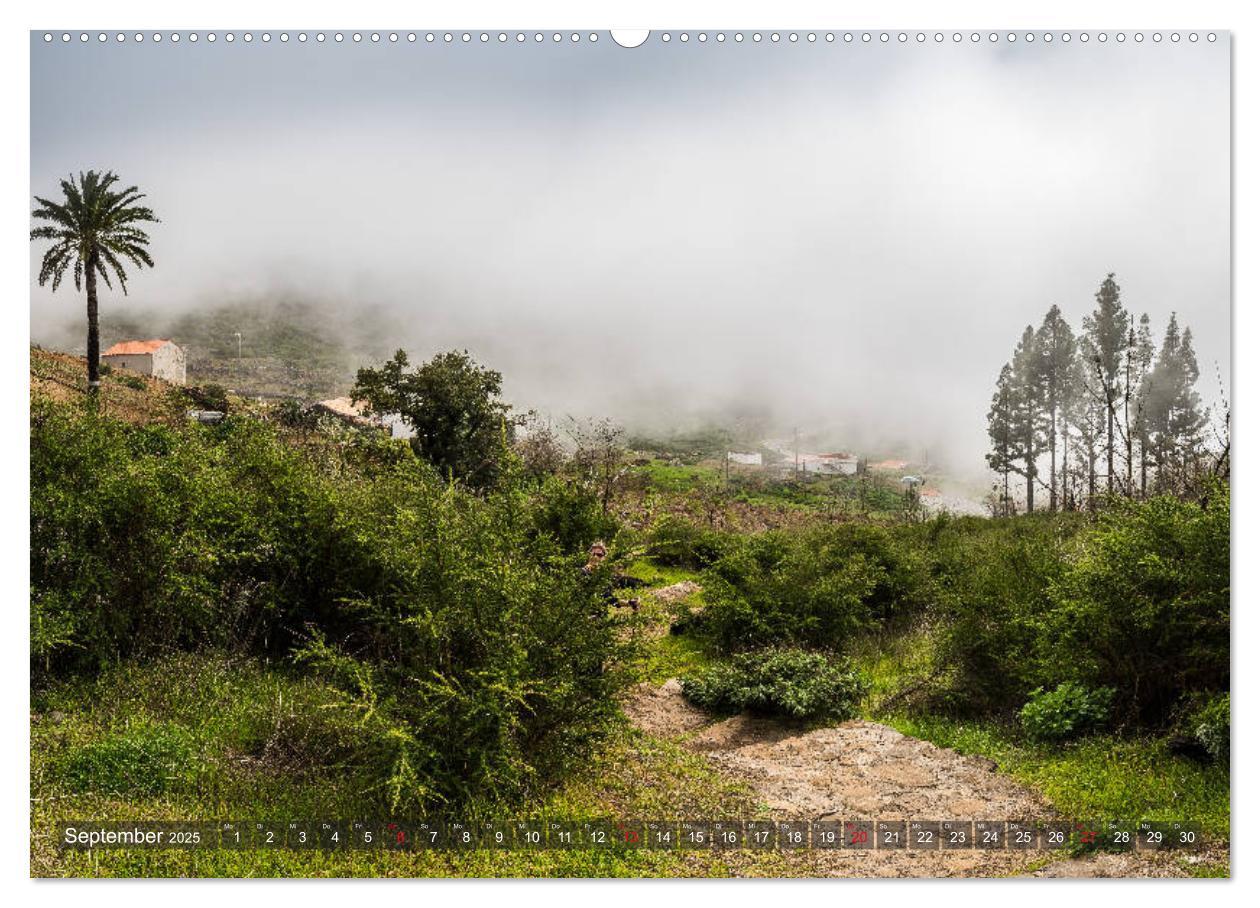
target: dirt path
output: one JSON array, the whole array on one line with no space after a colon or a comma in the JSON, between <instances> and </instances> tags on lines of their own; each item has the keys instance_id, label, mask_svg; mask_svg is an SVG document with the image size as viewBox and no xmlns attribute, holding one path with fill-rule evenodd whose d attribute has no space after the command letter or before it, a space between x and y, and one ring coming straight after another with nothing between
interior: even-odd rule
<instances>
[{"instance_id":1,"label":"dirt path","mask_svg":"<svg viewBox=\"0 0 1260 908\"><path fill-rule=\"evenodd\" d=\"M718 721L685 701L679 681L671 680L661 686L639 685L623 705L628 718L645 733L677 740L690 749L702 752L721 773L744 782L775 820L834 820L857 817L878 820L1049 820L1055 813L1037 794L996 771L996 764L982 758L962 755L904 735L887 726L860 720L811 731L780 721L742 716ZM1054 859L1049 852L967 850L932 852L863 852L816 850L791 855L790 864L796 873L829 876L1004 876L1026 873L1042 876L1185 876L1184 855L1138 853L1099 855L1076 859ZM732 858L732 873L739 873L738 856Z\"/></svg>"}]
</instances>

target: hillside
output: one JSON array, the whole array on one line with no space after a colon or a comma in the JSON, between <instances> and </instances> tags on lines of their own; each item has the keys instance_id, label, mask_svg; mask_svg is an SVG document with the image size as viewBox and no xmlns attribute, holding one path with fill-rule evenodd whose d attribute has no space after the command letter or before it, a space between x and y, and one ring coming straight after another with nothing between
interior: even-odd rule
<instances>
[{"instance_id":1,"label":"hillside","mask_svg":"<svg viewBox=\"0 0 1260 908\"><path fill-rule=\"evenodd\" d=\"M155 337L171 338L186 350L188 384L217 384L251 395L292 397L310 401L343 395L351 386L357 366L390 355L397 344L398 328L387 315L373 309L321 306L307 302L247 299L229 301L190 311L174 312L130 307L115 309L101 316L102 349L121 340ZM77 320L40 339L46 346L71 350L82 350L81 325Z\"/></svg>"},{"instance_id":2,"label":"hillside","mask_svg":"<svg viewBox=\"0 0 1260 908\"><path fill-rule=\"evenodd\" d=\"M182 416L184 406L170 396L173 386L162 380L129 373L111 373L103 376L99 396L101 410L107 414L134 424L178 421ZM42 398L60 402L67 402L87 398L86 359L33 346L30 350L30 392L32 400Z\"/></svg>"}]
</instances>

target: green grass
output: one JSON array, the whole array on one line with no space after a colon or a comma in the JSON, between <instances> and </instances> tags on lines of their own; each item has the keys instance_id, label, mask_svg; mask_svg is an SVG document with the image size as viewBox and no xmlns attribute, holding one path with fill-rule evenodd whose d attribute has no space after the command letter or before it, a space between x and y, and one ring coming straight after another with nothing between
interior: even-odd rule
<instances>
[{"instance_id":1,"label":"green grass","mask_svg":"<svg viewBox=\"0 0 1260 908\"><path fill-rule=\"evenodd\" d=\"M667 586L686 581L700 582L701 576L699 572L683 567L664 565L650 558L638 558L625 565L623 570L626 576L632 577L643 581L652 587L658 587Z\"/></svg>"},{"instance_id":2,"label":"green grass","mask_svg":"<svg viewBox=\"0 0 1260 908\"><path fill-rule=\"evenodd\" d=\"M863 702L863 713L878 722L881 705L916 681L929 678L932 665L932 641L925 629L913 628L903 632L890 632L873 635L855 641L850 653L856 667L871 685Z\"/></svg>"},{"instance_id":3,"label":"green grass","mask_svg":"<svg viewBox=\"0 0 1260 908\"><path fill-rule=\"evenodd\" d=\"M716 483L721 480L722 475L717 465L699 464L671 464L663 460L653 459L647 464L635 469L646 477L649 486L659 491L674 492L686 492L692 490L699 485Z\"/></svg>"},{"instance_id":4,"label":"green grass","mask_svg":"<svg viewBox=\"0 0 1260 908\"><path fill-rule=\"evenodd\" d=\"M695 673L713 664L717 657L703 643L688 635L666 635L646 650L643 659L635 665L635 676L640 681L659 685L672 678L681 678Z\"/></svg>"},{"instance_id":5,"label":"green grass","mask_svg":"<svg viewBox=\"0 0 1260 908\"><path fill-rule=\"evenodd\" d=\"M775 854L573 850L433 852L100 850L92 852L62 851L53 844L53 827L63 820L264 820L386 818L347 753L339 736L352 733L328 691L279 667L212 654L176 656L148 664L122 666L94 680L65 683L33 695L31 770L31 873L36 876L149 877L194 876L450 876L454 877L543 876L570 877L771 875L801 871L798 859ZM611 728L604 749L564 785L512 810L511 819L591 820L766 816L747 789L720 776L702 756L621 725ZM488 810L484 819L507 819Z\"/></svg>"},{"instance_id":6,"label":"green grass","mask_svg":"<svg viewBox=\"0 0 1260 908\"><path fill-rule=\"evenodd\" d=\"M1230 805L1230 781L1228 767L1201 765L1185 758L1169 755L1158 740L1104 735L1065 745L1035 745L1020 739L1016 732L994 722L969 722L940 717L899 717L883 720L901 732L965 754L977 754L996 761L999 770L1042 793L1055 808L1068 817L1081 819L1137 821L1188 821L1200 824L1205 835L1217 840L1229 839Z\"/></svg>"}]
</instances>

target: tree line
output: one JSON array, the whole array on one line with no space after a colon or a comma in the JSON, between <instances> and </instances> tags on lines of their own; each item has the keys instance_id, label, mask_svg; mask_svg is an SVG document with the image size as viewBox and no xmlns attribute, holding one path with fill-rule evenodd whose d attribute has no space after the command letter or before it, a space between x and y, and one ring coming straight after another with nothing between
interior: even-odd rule
<instances>
[{"instance_id":1,"label":"tree line","mask_svg":"<svg viewBox=\"0 0 1260 908\"><path fill-rule=\"evenodd\" d=\"M991 448L985 459L998 478L992 500L996 514L1013 514L1017 506L1011 490L1022 484L1025 511L1033 511L1039 491L1047 494L1050 511L1091 508L1103 493L1141 499L1156 493L1188 494L1205 474L1229 477L1228 406L1215 427L1196 387L1200 374L1191 331L1172 314L1157 345L1148 314L1135 315L1124 307L1114 274L1108 274L1095 294L1095 306L1075 333L1056 304L1051 306L1038 327L1026 326L1009 362L1002 366L987 416Z\"/></svg>"}]
</instances>

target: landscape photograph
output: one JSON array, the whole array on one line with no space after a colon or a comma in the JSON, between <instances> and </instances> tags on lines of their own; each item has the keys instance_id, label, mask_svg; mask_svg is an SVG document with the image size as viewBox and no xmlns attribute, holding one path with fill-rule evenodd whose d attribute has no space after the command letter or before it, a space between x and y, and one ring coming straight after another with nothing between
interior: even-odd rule
<instances>
[{"instance_id":1,"label":"landscape photograph","mask_svg":"<svg viewBox=\"0 0 1260 908\"><path fill-rule=\"evenodd\" d=\"M1228 31L275 30L30 32L29 342L29 875L41 878L833 878L1218 878L1231 876L1231 37Z\"/></svg>"}]
</instances>

